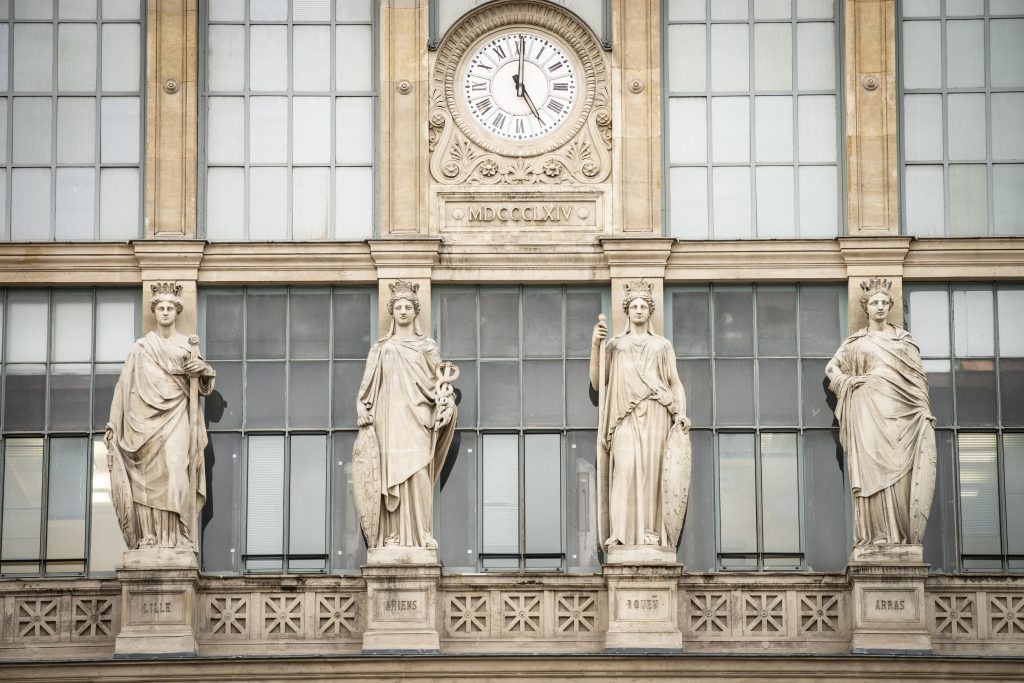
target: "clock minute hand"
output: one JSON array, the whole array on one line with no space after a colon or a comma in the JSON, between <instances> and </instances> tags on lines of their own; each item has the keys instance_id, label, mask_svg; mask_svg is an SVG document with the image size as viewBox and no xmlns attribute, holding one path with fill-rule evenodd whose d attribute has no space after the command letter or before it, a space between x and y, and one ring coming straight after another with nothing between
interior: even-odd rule
<instances>
[{"instance_id":1,"label":"clock minute hand","mask_svg":"<svg viewBox=\"0 0 1024 683\"><path fill-rule=\"evenodd\" d=\"M524 76L524 59L525 41L524 37L520 35L519 37L518 50L518 73L515 79L518 96L523 96L525 91Z\"/></svg>"},{"instance_id":2,"label":"clock minute hand","mask_svg":"<svg viewBox=\"0 0 1024 683\"><path fill-rule=\"evenodd\" d=\"M522 93L528 106L533 114L543 126L543 121L537 109L529 95L524 88Z\"/></svg>"}]
</instances>

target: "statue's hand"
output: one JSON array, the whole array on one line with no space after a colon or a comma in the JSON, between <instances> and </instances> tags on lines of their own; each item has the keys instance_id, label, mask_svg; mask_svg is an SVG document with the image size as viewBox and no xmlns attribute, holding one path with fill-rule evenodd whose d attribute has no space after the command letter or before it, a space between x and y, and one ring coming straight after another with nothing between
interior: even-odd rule
<instances>
[{"instance_id":1,"label":"statue's hand","mask_svg":"<svg viewBox=\"0 0 1024 683\"><path fill-rule=\"evenodd\" d=\"M855 376L851 378L851 387L854 389L858 388L864 384L865 384L868 378L864 376Z\"/></svg>"},{"instance_id":2,"label":"statue's hand","mask_svg":"<svg viewBox=\"0 0 1024 683\"><path fill-rule=\"evenodd\" d=\"M686 416L679 414L673 416L673 420L674 424L681 425L684 433L689 433L691 426L691 420L686 417Z\"/></svg>"},{"instance_id":3,"label":"statue's hand","mask_svg":"<svg viewBox=\"0 0 1024 683\"><path fill-rule=\"evenodd\" d=\"M930 414L925 417L926 421L930 423L933 428L934 428L937 422L937 418L933 415Z\"/></svg>"},{"instance_id":4,"label":"statue's hand","mask_svg":"<svg viewBox=\"0 0 1024 683\"><path fill-rule=\"evenodd\" d=\"M435 420L434 430L441 429L450 423L453 416L453 411L450 404L446 404L441 407Z\"/></svg>"},{"instance_id":5,"label":"statue's hand","mask_svg":"<svg viewBox=\"0 0 1024 683\"><path fill-rule=\"evenodd\" d=\"M369 426L373 424L373 415L367 411L363 409L357 409L357 427L365 427Z\"/></svg>"},{"instance_id":6,"label":"statue's hand","mask_svg":"<svg viewBox=\"0 0 1024 683\"><path fill-rule=\"evenodd\" d=\"M592 346L597 347L608 337L608 331L607 324L603 316L601 316L597 324L594 326L592 336Z\"/></svg>"},{"instance_id":7,"label":"statue's hand","mask_svg":"<svg viewBox=\"0 0 1024 683\"><path fill-rule=\"evenodd\" d=\"M113 425L109 423L106 426L104 434L104 439L106 443L112 442L114 438Z\"/></svg>"},{"instance_id":8,"label":"statue's hand","mask_svg":"<svg viewBox=\"0 0 1024 683\"><path fill-rule=\"evenodd\" d=\"M197 377L213 370L206 363L198 359L185 361L182 370L182 374L192 377Z\"/></svg>"}]
</instances>

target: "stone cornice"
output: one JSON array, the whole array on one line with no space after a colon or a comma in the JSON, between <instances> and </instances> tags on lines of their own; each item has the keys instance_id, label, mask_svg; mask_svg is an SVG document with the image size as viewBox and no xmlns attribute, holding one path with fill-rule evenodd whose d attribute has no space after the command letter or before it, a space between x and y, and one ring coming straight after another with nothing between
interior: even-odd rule
<instances>
[{"instance_id":1,"label":"stone cornice","mask_svg":"<svg viewBox=\"0 0 1024 683\"><path fill-rule=\"evenodd\" d=\"M309 243L216 243L207 245L199 277L200 284L216 284L271 283L290 284L342 282L349 283L368 283L377 281L377 273L366 242L313 242Z\"/></svg>"},{"instance_id":2,"label":"stone cornice","mask_svg":"<svg viewBox=\"0 0 1024 683\"><path fill-rule=\"evenodd\" d=\"M9 243L0 245L0 283L11 285L68 285L138 284L141 279L141 271L132 244L128 243Z\"/></svg>"},{"instance_id":3,"label":"stone cornice","mask_svg":"<svg viewBox=\"0 0 1024 683\"><path fill-rule=\"evenodd\" d=\"M850 277L884 275L899 276L903 275L903 267L912 238L904 236L895 236L891 237L842 237L837 240Z\"/></svg>"},{"instance_id":4,"label":"stone cornice","mask_svg":"<svg viewBox=\"0 0 1024 683\"><path fill-rule=\"evenodd\" d=\"M370 256L376 268L378 277L382 279L397 278L430 278L433 266L437 262L442 240L438 238L425 237L423 238L387 239L368 240Z\"/></svg>"},{"instance_id":5,"label":"stone cornice","mask_svg":"<svg viewBox=\"0 0 1024 683\"><path fill-rule=\"evenodd\" d=\"M709 280L766 281L842 280L846 278L846 268L836 240L773 240L769 241L679 241L674 244L665 272L666 281L705 281Z\"/></svg>"},{"instance_id":6,"label":"stone cornice","mask_svg":"<svg viewBox=\"0 0 1024 683\"><path fill-rule=\"evenodd\" d=\"M658 237L609 237L599 239L612 278L663 278L675 239Z\"/></svg>"},{"instance_id":7,"label":"stone cornice","mask_svg":"<svg viewBox=\"0 0 1024 683\"><path fill-rule=\"evenodd\" d=\"M434 283L441 284L450 282L471 283L502 282L516 283L527 282L566 282L589 283L610 279L609 270L599 245L593 242L552 243L538 244L490 244L468 245L445 244L433 273Z\"/></svg>"},{"instance_id":8,"label":"stone cornice","mask_svg":"<svg viewBox=\"0 0 1024 683\"><path fill-rule=\"evenodd\" d=\"M142 280L197 280L197 274L204 257L206 242L199 240L175 239L166 240L148 239L136 241L132 243L141 273Z\"/></svg>"},{"instance_id":9,"label":"stone cornice","mask_svg":"<svg viewBox=\"0 0 1024 683\"><path fill-rule=\"evenodd\" d=\"M980 280L1019 278L1024 277L1024 238L954 238L916 239L912 241L904 265L904 279Z\"/></svg>"}]
</instances>

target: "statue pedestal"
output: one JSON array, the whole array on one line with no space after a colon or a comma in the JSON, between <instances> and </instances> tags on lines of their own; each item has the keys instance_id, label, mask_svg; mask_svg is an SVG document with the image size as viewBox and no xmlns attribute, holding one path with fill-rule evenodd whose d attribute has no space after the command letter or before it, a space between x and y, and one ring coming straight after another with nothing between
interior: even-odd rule
<instances>
[{"instance_id":1,"label":"statue pedestal","mask_svg":"<svg viewBox=\"0 0 1024 683\"><path fill-rule=\"evenodd\" d=\"M125 551L122 565L117 571L122 590L121 628L115 642L115 658L143 657L157 655L164 657L194 657L197 653L197 642L195 636L196 588L199 576L195 553L189 550L172 548L156 548Z\"/></svg>"},{"instance_id":2,"label":"statue pedestal","mask_svg":"<svg viewBox=\"0 0 1024 683\"><path fill-rule=\"evenodd\" d=\"M612 652L680 652L682 648L682 637L678 622L678 582L682 572L672 549L653 546L609 546L603 571L608 588L609 622L605 640L605 650Z\"/></svg>"},{"instance_id":3,"label":"statue pedestal","mask_svg":"<svg viewBox=\"0 0 1024 683\"><path fill-rule=\"evenodd\" d=\"M925 581L928 574L928 565L923 562L923 550L921 545L857 546L851 554L848 570L853 596L853 622L852 652L857 653L929 653L933 650L926 622Z\"/></svg>"},{"instance_id":4,"label":"statue pedestal","mask_svg":"<svg viewBox=\"0 0 1024 683\"><path fill-rule=\"evenodd\" d=\"M368 550L368 563L361 568L367 589L367 620L362 647L363 653L438 653L440 649L438 627L438 606L437 595L441 572L436 549L387 547Z\"/></svg>"}]
</instances>

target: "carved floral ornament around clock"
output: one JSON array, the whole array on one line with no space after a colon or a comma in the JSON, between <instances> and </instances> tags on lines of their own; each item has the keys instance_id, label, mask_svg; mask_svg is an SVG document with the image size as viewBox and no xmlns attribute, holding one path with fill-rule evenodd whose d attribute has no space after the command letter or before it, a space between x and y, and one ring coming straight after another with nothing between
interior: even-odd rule
<instances>
[{"instance_id":1,"label":"carved floral ornament around clock","mask_svg":"<svg viewBox=\"0 0 1024 683\"><path fill-rule=\"evenodd\" d=\"M472 184L531 184L596 183L605 181L610 174L612 144L609 76L600 44L588 28L567 12L556 6L534 0L500 0L482 6L469 14L446 34L438 49L432 76L429 121L430 170L435 181L447 185ZM471 120L460 103L460 74L465 60L489 37L518 28L540 34L547 33L564 43L578 64L579 100L568 120L551 134L535 142L516 142L489 135Z\"/></svg>"}]
</instances>

